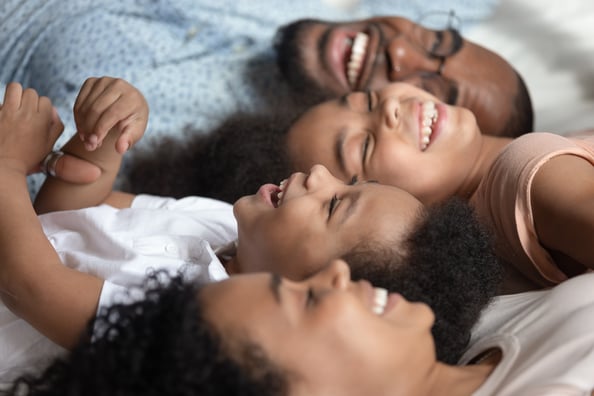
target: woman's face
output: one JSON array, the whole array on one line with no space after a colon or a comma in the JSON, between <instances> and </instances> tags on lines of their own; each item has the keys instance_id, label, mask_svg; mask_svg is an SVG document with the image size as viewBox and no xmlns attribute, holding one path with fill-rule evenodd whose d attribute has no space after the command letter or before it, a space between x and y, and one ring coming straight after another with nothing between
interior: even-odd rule
<instances>
[{"instance_id":1,"label":"woman's face","mask_svg":"<svg viewBox=\"0 0 594 396\"><path fill-rule=\"evenodd\" d=\"M351 282L349 269L345 262L336 260L311 277L301 282L295 282L273 275L264 273L235 276L225 281L205 287L200 295L206 309L206 316L227 340L238 336L244 337L260 346L270 359L289 374L292 395L307 394L357 394L384 394L394 380L411 380L411 376L426 374L422 365L435 361L433 340L430 332L434 319L432 311L423 303L410 303L398 294L388 294L382 289L375 289L366 281Z\"/></svg>"},{"instance_id":2,"label":"woman's face","mask_svg":"<svg viewBox=\"0 0 594 396\"><path fill-rule=\"evenodd\" d=\"M336 176L343 180L348 180L356 174L360 180L375 180L381 183L396 186L409 192L424 203L433 203L458 194L476 163L482 144L481 134L472 113L467 109L444 104L427 92L405 83L393 83L378 91L351 93L339 99L323 103L309 110L294 124L289 132L287 141L291 159L297 169L307 169L313 164L319 163L324 165Z\"/></svg>"},{"instance_id":3,"label":"woman's face","mask_svg":"<svg viewBox=\"0 0 594 396\"><path fill-rule=\"evenodd\" d=\"M375 183L361 183L347 184L332 176L325 167L318 165L311 168L309 174L295 173L279 186L270 184L262 186L257 194L241 198L234 206L234 213L238 223L238 247L237 258L240 272L274 271L292 279L300 280L317 271L332 259L341 257L363 240L371 240L397 248L411 230L422 207L421 203L411 195L400 189Z\"/></svg>"}]
</instances>

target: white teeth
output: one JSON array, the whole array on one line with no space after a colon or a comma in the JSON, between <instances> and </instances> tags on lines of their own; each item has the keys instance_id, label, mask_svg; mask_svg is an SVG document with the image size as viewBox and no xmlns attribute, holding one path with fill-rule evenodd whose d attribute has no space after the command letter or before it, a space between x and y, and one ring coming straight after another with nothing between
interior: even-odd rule
<instances>
[{"instance_id":1,"label":"white teeth","mask_svg":"<svg viewBox=\"0 0 594 396\"><path fill-rule=\"evenodd\" d=\"M375 293L374 296L373 312L377 315L381 315L384 311L388 300L388 293L386 289L380 288L374 288Z\"/></svg>"},{"instance_id":2,"label":"white teeth","mask_svg":"<svg viewBox=\"0 0 594 396\"><path fill-rule=\"evenodd\" d=\"M438 116L437 110L434 102L428 101L423 103L422 108L422 114L421 145L421 149L424 150L429 146L431 136L433 132L432 128L434 124L437 120Z\"/></svg>"},{"instance_id":3,"label":"white teeth","mask_svg":"<svg viewBox=\"0 0 594 396\"><path fill-rule=\"evenodd\" d=\"M287 180L286 178L279 183L279 188L280 190L277 194L277 200L276 207L278 207L281 205L283 196L284 196L284 185L286 184Z\"/></svg>"},{"instance_id":4,"label":"white teeth","mask_svg":"<svg viewBox=\"0 0 594 396\"><path fill-rule=\"evenodd\" d=\"M364 60L368 42L369 39L367 34L360 32L358 32L353 41L350 58L347 64L347 76L349 84L353 87L356 83L359 77L363 60Z\"/></svg>"}]
</instances>

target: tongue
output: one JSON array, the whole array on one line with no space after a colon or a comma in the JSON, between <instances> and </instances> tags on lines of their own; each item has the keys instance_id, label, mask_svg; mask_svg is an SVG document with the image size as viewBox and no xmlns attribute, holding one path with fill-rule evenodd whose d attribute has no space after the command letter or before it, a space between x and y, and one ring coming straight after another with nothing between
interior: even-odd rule
<instances>
[{"instance_id":1,"label":"tongue","mask_svg":"<svg viewBox=\"0 0 594 396\"><path fill-rule=\"evenodd\" d=\"M266 184L261 186L258 192L258 195L273 207L277 207L278 198L277 195L281 188L273 184Z\"/></svg>"}]
</instances>

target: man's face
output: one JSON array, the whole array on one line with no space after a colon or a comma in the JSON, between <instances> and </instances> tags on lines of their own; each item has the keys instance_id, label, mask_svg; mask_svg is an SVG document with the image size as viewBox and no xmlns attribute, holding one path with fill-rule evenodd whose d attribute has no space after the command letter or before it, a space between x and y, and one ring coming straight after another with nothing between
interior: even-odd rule
<instances>
[{"instance_id":1,"label":"man's face","mask_svg":"<svg viewBox=\"0 0 594 396\"><path fill-rule=\"evenodd\" d=\"M468 108L473 112L483 133L494 135L528 132L532 126L530 101L524 102L519 107L515 100L522 85L515 70L500 56L482 47L463 39L455 32L447 30L436 31L427 29L406 19L398 17L380 17L349 23L331 23L320 21L298 21L285 31L291 31L292 39L285 33L279 40L279 63L283 64L287 76L293 85L330 96L341 95L353 91L377 90L392 81L406 81L431 93L443 102ZM514 119L530 113L529 121L519 122ZM514 127L517 131L508 131L510 124L521 124ZM280 62L280 57L294 57Z\"/></svg>"}]
</instances>

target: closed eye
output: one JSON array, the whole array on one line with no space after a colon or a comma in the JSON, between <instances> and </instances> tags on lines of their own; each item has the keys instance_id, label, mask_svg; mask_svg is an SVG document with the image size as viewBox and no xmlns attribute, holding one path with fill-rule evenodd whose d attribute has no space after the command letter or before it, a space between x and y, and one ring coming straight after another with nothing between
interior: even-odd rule
<instances>
[{"instance_id":1,"label":"closed eye","mask_svg":"<svg viewBox=\"0 0 594 396\"><path fill-rule=\"evenodd\" d=\"M372 94L370 90L367 90L367 97L368 107L368 111L371 112L373 108L373 99Z\"/></svg>"},{"instance_id":2,"label":"closed eye","mask_svg":"<svg viewBox=\"0 0 594 396\"><path fill-rule=\"evenodd\" d=\"M369 145L371 137L371 134L368 133L363 143L362 148L362 166L364 169L368 151Z\"/></svg>"},{"instance_id":3,"label":"closed eye","mask_svg":"<svg viewBox=\"0 0 594 396\"><path fill-rule=\"evenodd\" d=\"M307 291L306 306L310 306L314 304L316 302L316 298L314 293L313 288L309 287Z\"/></svg>"},{"instance_id":4,"label":"closed eye","mask_svg":"<svg viewBox=\"0 0 594 396\"><path fill-rule=\"evenodd\" d=\"M336 194L332 197L329 206L328 220L329 220L333 213L336 207L340 200L338 198Z\"/></svg>"}]
</instances>

